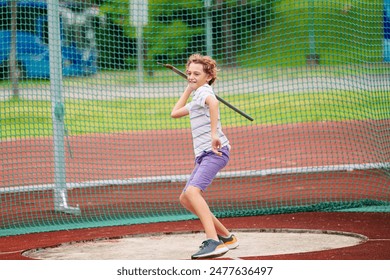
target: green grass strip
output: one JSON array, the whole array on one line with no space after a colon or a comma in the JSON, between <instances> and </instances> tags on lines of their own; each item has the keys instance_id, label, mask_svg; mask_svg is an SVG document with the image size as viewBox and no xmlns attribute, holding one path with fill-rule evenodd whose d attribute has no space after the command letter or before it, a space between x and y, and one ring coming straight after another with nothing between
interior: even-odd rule
<instances>
[{"instance_id":1,"label":"green grass strip","mask_svg":"<svg viewBox=\"0 0 390 280\"><path fill-rule=\"evenodd\" d=\"M259 93L222 96L226 100L253 117L255 121L251 122L236 113L222 104L220 106L224 126L237 126L310 122L358 120L377 120L390 118L390 97L388 93L375 94L373 93L338 91L337 92L292 94L278 93L260 95ZM110 133L115 132L188 128L189 123L187 118L177 119L170 119L170 111L178 98L125 98L116 100L66 100L65 105L65 123L70 135L77 135L89 133ZM7 139L42 136L52 136L52 114L50 101L12 100L0 101L0 132L1 139Z\"/></svg>"}]
</instances>

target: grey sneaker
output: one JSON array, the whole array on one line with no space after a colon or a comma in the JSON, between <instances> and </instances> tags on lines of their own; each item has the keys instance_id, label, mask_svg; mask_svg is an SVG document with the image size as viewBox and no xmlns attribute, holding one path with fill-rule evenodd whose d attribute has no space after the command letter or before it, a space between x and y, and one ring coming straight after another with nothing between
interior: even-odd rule
<instances>
[{"instance_id":1,"label":"grey sneaker","mask_svg":"<svg viewBox=\"0 0 390 280\"><path fill-rule=\"evenodd\" d=\"M222 255L229 251L229 248L221 241L216 241L212 239L208 239L204 241L203 241L199 251L196 253L192 255L192 259L207 258L217 257Z\"/></svg>"},{"instance_id":2,"label":"grey sneaker","mask_svg":"<svg viewBox=\"0 0 390 280\"><path fill-rule=\"evenodd\" d=\"M238 247L239 245L239 243L237 239L234 234L230 234L230 236L226 237L225 237L218 235L219 240L223 242L229 249L234 249Z\"/></svg>"}]
</instances>

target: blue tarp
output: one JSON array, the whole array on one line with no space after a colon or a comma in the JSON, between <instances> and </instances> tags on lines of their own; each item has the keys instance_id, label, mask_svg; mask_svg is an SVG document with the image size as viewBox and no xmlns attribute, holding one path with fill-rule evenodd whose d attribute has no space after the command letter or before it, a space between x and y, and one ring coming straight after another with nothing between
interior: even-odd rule
<instances>
[{"instance_id":1,"label":"blue tarp","mask_svg":"<svg viewBox=\"0 0 390 280\"><path fill-rule=\"evenodd\" d=\"M384 58L383 58L385 62L390 62L390 0L384 0L384 17L383 21L384 35L384 53L383 51Z\"/></svg>"}]
</instances>

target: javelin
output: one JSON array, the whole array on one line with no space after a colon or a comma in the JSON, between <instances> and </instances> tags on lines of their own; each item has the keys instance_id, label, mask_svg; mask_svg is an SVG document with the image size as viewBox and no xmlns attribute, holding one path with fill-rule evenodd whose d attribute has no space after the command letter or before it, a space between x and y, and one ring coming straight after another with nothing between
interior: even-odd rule
<instances>
[{"instance_id":1,"label":"javelin","mask_svg":"<svg viewBox=\"0 0 390 280\"><path fill-rule=\"evenodd\" d=\"M217 99L218 100L233 110L249 120L251 121L255 120L252 117L247 114L226 101L216 94L215 95ZM158 62L158 64L162 65L167 68L170 69L177 74L186 79L187 79L187 75L183 72L175 67L169 64L165 64L161 63Z\"/></svg>"}]
</instances>

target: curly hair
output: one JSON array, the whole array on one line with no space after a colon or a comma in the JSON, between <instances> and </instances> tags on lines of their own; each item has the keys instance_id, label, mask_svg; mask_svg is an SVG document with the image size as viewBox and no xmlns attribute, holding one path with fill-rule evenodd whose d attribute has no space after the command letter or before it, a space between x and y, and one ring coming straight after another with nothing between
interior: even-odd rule
<instances>
[{"instance_id":1,"label":"curly hair","mask_svg":"<svg viewBox=\"0 0 390 280\"><path fill-rule=\"evenodd\" d=\"M189 66L192 63L199 64L203 65L203 68L204 72L212 77L210 81L209 80L209 85L212 85L217 78L217 73L219 70L217 67L216 61L209 56L204 56L200 54L194 54L189 57L189 58L186 65L187 70Z\"/></svg>"}]
</instances>

